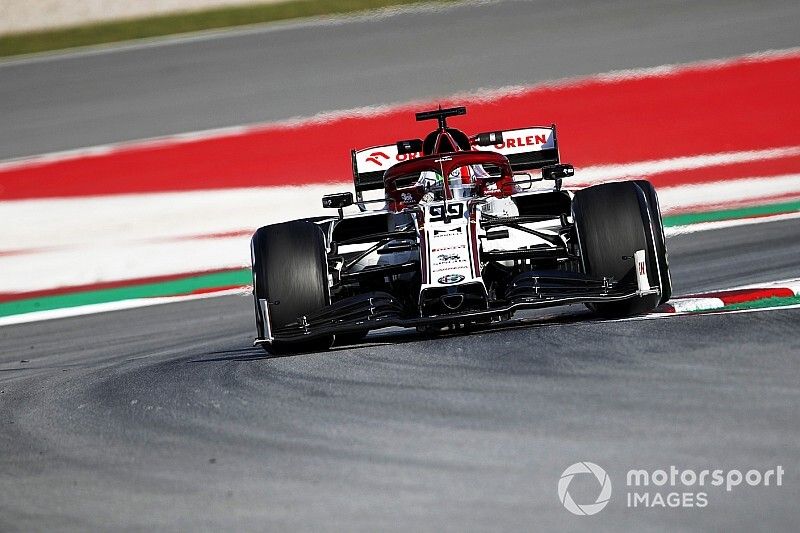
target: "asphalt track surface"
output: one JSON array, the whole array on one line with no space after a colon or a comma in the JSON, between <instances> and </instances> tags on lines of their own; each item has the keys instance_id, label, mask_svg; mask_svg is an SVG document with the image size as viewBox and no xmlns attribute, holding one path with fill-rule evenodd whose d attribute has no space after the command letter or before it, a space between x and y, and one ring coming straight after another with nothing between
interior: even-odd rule
<instances>
[{"instance_id":1,"label":"asphalt track surface","mask_svg":"<svg viewBox=\"0 0 800 533\"><path fill-rule=\"evenodd\" d=\"M0 530L98 529L403 530L797 530L800 495L800 351L798 310L682 316L658 320L594 321L578 306L549 317L525 316L503 328L429 340L403 331L373 334L364 345L284 358L268 358L252 346L252 301L244 297L219 298L0 328ZM0 68L2 114L19 113L3 124L0 142L5 155L54 150L108 141L363 104L368 92L386 101L452 92L452 86L431 77L420 88L390 84L392 72L415 64L433 74L445 54L428 61L415 52L382 56L380 47L363 62L340 59L340 68L368 75L372 89L353 79L351 90L314 89L312 68L293 69L288 57L274 83L286 87L288 72L297 76L297 94L266 110L247 89L265 81L266 73L227 70L209 80L194 63L238 56L240 67L256 65L251 54L279 33L299 49L371 34L357 49L377 45L379 33L366 24L355 30L347 25L234 37L188 44ZM733 2L711 6L683 5L685 14L657 6L654 15L637 10L638 3L583 6L595 21L568 2L554 7L573 27L567 35L552 28L551 15L535 18L522 3L490 6L507 27L528 29L535 22L561 43L561 58L595 54L575 63L543 55L548 65L519 76L490 61L460 82L464 89L607 70L730 55L794 45L797 6L769 7ZM795 220L705 232L668 239L677 295L798 276L800 227ZM708 509L625 509L624 476L632 468L667 468L672 464L685 468L786 468L783 487L708 490ZM609 507L594 517L575 518L561 507L555 489L564 467L585 459L606 468L615 487ZM412 16L383 25L384 31L407 42L432 38L425 17ZM452 23L493 25L481 5L451 10ZM488 39L474 52L497 61L511 43ZM443 39L449 53L467 42L455 30ZM30 89L62 76L62 91ZM596 486L575 483L574 496L596 495ZM114 66L131 75L128 84L114 80ZM87 76L97 83L95 95L83 93ZM5 99L10 84L20 84L12 93L20 111ZM28 128L29 142L14 145L21 128ZM639 16L652 22L630 29ZM623 6L635 10L625 24ZM185 99L169 94L182 87Z\"/></svg>"},{"instance_id":2,"label":"asphalt track surface","mask_svg":"<svg viewBox=\"0 0 800 533\"><path fill-rule=\"evenodd\" d=\"M617 0L601 1L546 1L473 4L342 24L286 25L245 32L232 32L220 37L100 54L71 56L0 65L0 159L176 133L312 115L319 112L445 96L462 91L530 83L609 71L734 56L764 50L798 46L799 3L794 0L729 0L713 2Z\"/></svg>"}]
</instances>

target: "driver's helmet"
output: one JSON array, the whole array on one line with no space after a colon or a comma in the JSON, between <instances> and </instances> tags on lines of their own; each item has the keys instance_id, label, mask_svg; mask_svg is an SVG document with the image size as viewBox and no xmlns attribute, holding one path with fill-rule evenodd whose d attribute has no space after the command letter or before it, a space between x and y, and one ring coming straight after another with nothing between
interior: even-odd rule
<instances>
[{"instance_id":1,"label":"driver's helmet","mask_svg":"<svg viewBox=\"0 0 800 533\"><path fill-rule=\"evenodd\" d=\"M453 171L448 178L448 184L453 196L453 199L457 200L470 198L474 196L475 190L476 178L488 175L481 164L467 166L461 167Z\"/></svg>"}]
</instances>

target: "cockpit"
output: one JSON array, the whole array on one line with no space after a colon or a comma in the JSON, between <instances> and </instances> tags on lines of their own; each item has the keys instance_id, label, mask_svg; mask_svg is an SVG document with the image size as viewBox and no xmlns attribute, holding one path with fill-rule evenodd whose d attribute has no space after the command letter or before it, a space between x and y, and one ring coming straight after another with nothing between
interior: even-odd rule
<instances>
[{"instance_id":1,"label":"cockpit","mask_svg":"<svg viewBox=\"0 0 800 533\"><path fill-rule=\"evenodd\" d=\"M472 151L446 154L435 154L400 163L387 170L384 177L385 190L388 197L395 201L396 208L400 209L421 202L442 201L446 195L447 200L460 200L489 195L509 195L513 184L512 171L505 156L489 152Z\"/></svg>"},{"instance_id":2,"label":"cockpit","mask_svg":"<svg viewBox=\"0 0 800 533\"><path fill-rule=\"evenodd\" d=\"M478 184L479 180L485 180L491 177L481 164L461 166L450 172L447 181L451 194L449 199L458 200L471 198L477 195ZM425 192L420 200L425 201L441 201L444 193L444 179L440 172L429 170L420 172L418 184Z\"/></svg>"}]
</instances>

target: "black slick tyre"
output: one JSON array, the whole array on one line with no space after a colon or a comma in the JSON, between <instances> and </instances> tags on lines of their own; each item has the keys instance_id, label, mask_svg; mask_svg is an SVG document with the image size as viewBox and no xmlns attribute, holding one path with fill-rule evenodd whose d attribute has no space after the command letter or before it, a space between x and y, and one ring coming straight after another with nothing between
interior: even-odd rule
<instances>
[{"instance_id":1,"label":"black slick tyre","mask_svg":"<svg viewBox=\"0 0 800 533\"><path fill-rule=\"evenodd\" d=\"M274 337L273 343L263 345L269 352L278 353L313 351L330 348L333 339L331 335L309 339L281 338L280 329L297 322L300 317L308 315L329 305L328 275L324 236L319 226L307 221L292 221L262 227L257 230L251 239L251 253L255 304L256 326L260 338L265 337L267 324ZM262 311L259 300L266 300L268 308L268 317Z\"/></svg>"},{"instance_id":2,"label":"black slick tyre","mask_svg":"<svg viewBox=\"0 0 800 533\"><path fill-rule=\"evenodd\" d=\"M635 182L619 182L596 185L576 192L572 207L584 268L587 274L597 279L612 278L621 286L636 288L636 274L633 253L638 250L646 250L647 268L651 286L659 284L656 253L646 197L641 188ZM649 312L659 304L660 298L658 294L631 297L621 301L592 303L587 306L599 315L612 317L629 316Z\"/></svg>"}]
</instances>

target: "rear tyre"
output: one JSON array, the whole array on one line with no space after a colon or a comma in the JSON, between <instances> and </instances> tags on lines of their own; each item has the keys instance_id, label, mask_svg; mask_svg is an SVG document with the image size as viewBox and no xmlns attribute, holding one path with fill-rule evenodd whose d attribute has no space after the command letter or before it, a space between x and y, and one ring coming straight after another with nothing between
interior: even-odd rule
<instances>
[{"instance_id":1,"label":"rear tyre","mask_svg":"<svg viewBox=\"0 0 800 533\"><path fill-rule=\"evenodd\" d=\"M650 216L645 195L641 188L631 181L598 185L575 192L572 209L584 266L586 273L595 278L612 278L620 284L636 288L636 274L633 253L638 250L645 250L648 263L648 274L651 286L657 281L657 261L651 230ZM600 315L617 317L634 315L652 311L658 304L661 298L657 293L620 301L588 304L589 308Z\"/></svg>"},{"instance_id":2,"label":"rear tyre","mask_svg":"<svg viewBox=\"0 0 800 533\"><path fill-rule=\"evenodd\" d=\"M654 244L658 261L660 284L662 293L659 303L662 304L666 302L670 299L672 292L671 275L670 277L668 256L661 212L658 197L654 187L648 180L638 180L634 181L641 189L646 197L653 229L654 240Z\"/></svg>"},{"instance_id":3,"label":"rear tyre","mask_svg":"<svg viewBox=\"0 0 800 533\"><path fill-rule=\"evenodd\" d=\"M324 237L319 227L309 221L293 221L261 227L251 239L251 251L256 321L256 325L259 337L265 337L267 319L274 338L271 345L263 345L271 353L281 353L323 350L331 347L333 336L327 336L307 341L282 339L275 331L296 322L298 318L321 309L329 304L328 272ZM259 305L260 298L268 302L268 318L264 316Z\"/></svg>"}]
</instances>

